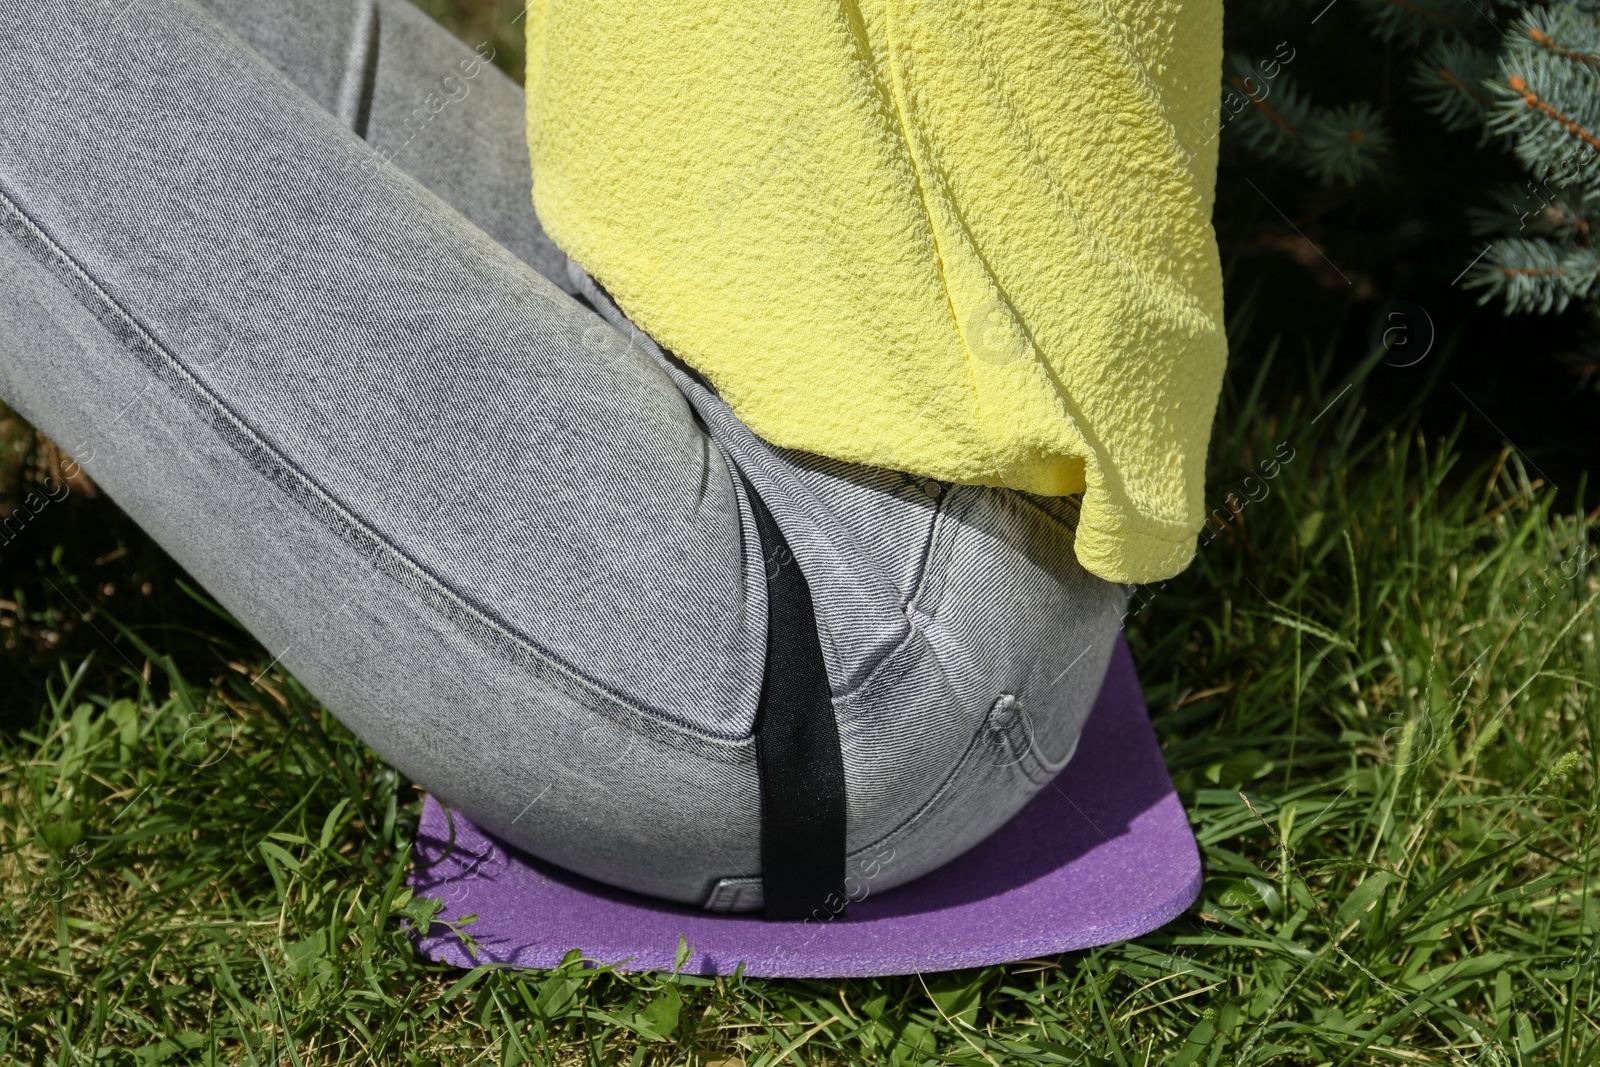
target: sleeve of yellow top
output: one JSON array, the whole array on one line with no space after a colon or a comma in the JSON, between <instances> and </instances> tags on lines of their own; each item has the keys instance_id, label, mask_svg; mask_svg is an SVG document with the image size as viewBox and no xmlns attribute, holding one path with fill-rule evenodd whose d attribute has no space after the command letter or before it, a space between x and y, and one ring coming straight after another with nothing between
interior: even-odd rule
<instances>
[{"instance_id":1,"label":"sleeve of yellow top","mask_svg":"<svg viewBox=\"0 0 1600 1067\"><path fill-rule=\"evenodd\" d=\"M1203 463L1225 355L1220 262L1211 225L1221 53L1221 0L1139 0L1114 6L1057 0L879 0L857 4L799 0L775 8L716 0L692 5L634 0L546 0L529 7L529 128L536 206L547 229L643 329L706 375L751 429L776 444L957 482L1003 485L1043 494L1084 494L1075 550L1086 569L1111 581L1167 578L1189 563L1203 518Z\"/></svg>"}]
</instances>

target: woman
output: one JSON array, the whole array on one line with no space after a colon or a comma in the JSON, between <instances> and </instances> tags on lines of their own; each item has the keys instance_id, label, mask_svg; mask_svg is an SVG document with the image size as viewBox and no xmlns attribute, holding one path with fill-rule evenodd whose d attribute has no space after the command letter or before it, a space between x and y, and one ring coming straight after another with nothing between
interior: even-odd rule
<instances>
[{"instance_id":1,"label":"woman","mask_svg":"<svg viewBox=\"0 0 1600 1067\"><path fill-rule=\"evenodd\" d=\"M73 457L263 642L272 655L387 760L480 826L557 865L636 892L716 910L807 916L933 870L988 836L1070 760L1095 698L1131 582L1174 574L1191 554L1200 521L1198 473L1221 367L1220 274L1208 222L1215 149L1185 149L1180 120L1203 120L1215 92L1220 23L1202 11L1203 48L1150 3L1125 24L1011 5L628 11L608 3L530 9L532 196L563 243L551 241L531 208L523 95L491 66L404 3L354 0L52 0L0 12L0 44L10 62L0 129L0 394ZM1081 66L1095 99L1066 98L1039 55ZM1072 163L1073 135L1093 127L1097 174Z\"/></svg>"}]
</instances>

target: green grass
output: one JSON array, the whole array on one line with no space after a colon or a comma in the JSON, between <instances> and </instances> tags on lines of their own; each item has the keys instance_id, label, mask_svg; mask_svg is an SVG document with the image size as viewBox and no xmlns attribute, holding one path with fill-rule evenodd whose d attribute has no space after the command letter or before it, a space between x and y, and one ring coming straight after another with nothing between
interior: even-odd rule
<instances>
[{"instance_id":1,"label":"green grass","mask_svg":"<svg viewBox=\"0 0 1600 1067\"><path fill-rule=\"evenodd\" d=\"M1135 942L984 970L875 980L777 981L630 975L569 965L555 972L459 971L416 958L402 928L433 913L402 887L420 795L319 707L263 650L222 616L107 502L75 491L0 551L0 1011L0 1064L870 1063L1253 1064L1585 1064L1600 1058L1596 989L1600 926L1593 896L1600 570L1582 485L1547 486L1517 452L1462 458L1453 441L1420 439L1407 420L1371 425L1364 397L1448 390L1448 345L1414 369L1374 365L1340 378L1327 351L1285 354L1250 330L1251 300L1230 297L1234 358L1213 443L1208 492L1220 515L1195 564L1175 581L1140 591L1128 628L1158 731L1205 855L1203 898L1180 920ZM18 499L41 474L31 431L0 410L0 498Z\"/></svg>"}]
</instances>

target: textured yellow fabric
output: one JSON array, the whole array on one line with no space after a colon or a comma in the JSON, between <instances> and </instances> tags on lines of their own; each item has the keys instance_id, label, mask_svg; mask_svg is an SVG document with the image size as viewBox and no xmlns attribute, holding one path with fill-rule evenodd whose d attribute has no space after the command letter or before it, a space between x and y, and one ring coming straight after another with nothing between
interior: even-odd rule
<instances>
[{"instance_id":1,"label":"textured yellow fabric","mask_svg":"<svg viewBox=\"0 0 1600 1067\"><path fill-rule=\"evenodd\" d=\"M636 324L708 378L750 428L774 444L956 482L1003 485L1043 494L1084 493L1075 550L1086 569L1111 581L1148 581L1173 575L1190 561L1202 522L1205 451L1226 355L1220 262L1210 221L1215 182L1215 138L1194 149L1220 101L1221 0L782 0L538 0L529 7L528 103L535 206L553 240L601 283Z\"/></svg>"}]
</instances>

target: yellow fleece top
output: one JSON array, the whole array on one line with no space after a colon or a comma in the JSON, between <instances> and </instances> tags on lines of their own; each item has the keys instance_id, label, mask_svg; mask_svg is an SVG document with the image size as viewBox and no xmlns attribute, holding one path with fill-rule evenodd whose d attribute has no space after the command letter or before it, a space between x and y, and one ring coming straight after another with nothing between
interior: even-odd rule
<instances>
[{"instance_id":1,"label":"yellow fleece top","mask_svg":"<svg viewBox=\"0 0 1600 1067\"><path fill-rule=\"evenodd\" d=\"M535 207L550 237L605 287L634 323L707 377L750 429L777 445L955 482L1002 485L1047 495L1083 494L1075 551L1085 569L1110 581L1140 582L1169 577L1190 562L1202 521L1205 453L1226 354L1220 261L1210 220L1216 173L1215 113L1220 98L1222 0L780 0L537 0L527 8L529 129Z\"/></svg>"}]
</instances>

